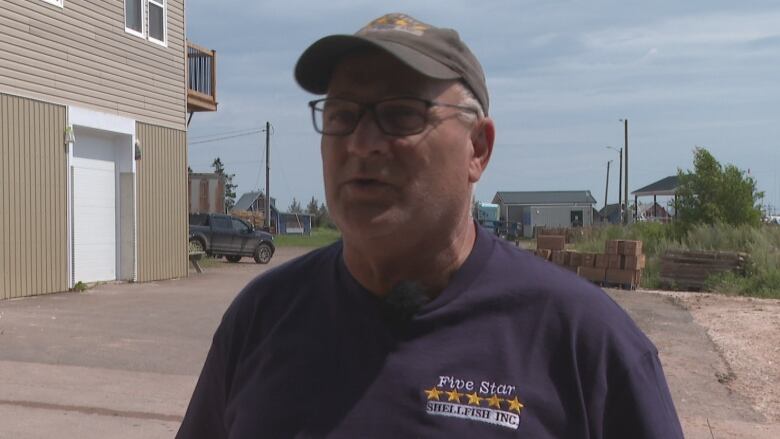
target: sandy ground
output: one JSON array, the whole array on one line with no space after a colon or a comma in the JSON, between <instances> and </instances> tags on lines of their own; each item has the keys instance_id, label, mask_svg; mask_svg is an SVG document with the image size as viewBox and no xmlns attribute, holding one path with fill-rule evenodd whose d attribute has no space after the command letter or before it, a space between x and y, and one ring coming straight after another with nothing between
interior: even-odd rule
<instances>
[{"instance_id":1,"label":"sandy ground","mask_svg":"<svg viewBox=\"0 0 780 439\"><path fill-rule=\"evenodd\" d=\"M727 364L728 370L718 377L719 381L736 393L744 396L750 401L752 406L770 422L780 423L780 301L776 300L726 296L702 293L654 292L653 293L667 295L690 312L695 322L704 328Z\"/></svg>"}]
</instances>

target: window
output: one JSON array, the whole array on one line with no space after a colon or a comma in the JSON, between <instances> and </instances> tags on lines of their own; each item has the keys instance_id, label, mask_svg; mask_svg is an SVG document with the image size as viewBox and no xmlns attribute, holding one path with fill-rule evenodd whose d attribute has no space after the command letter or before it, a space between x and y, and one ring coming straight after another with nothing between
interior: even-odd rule
<instances>
[{"instance_id":1,"label":"window","mask_svg":"<svg viewBox=\"0 0 780 439\"><path fill-rule=\"evenodd\" d=\"M125 20L126 30L134 32L142 36L144 32L143 25L143 11L142 4L143 0L125 0Z\"/></svg>"},{"instance_id":2,"label":"window","mask_svg":"<svg viewBox=\"0 0 780 439\"><path fill-rule=\"evenodd\" d=\"M232 218L233 229L237 232L240 233L248 233L249 231L249 227L242 221L238 219L234 218Z\"/></svg>"},{"instance_id":3,"label":"window","mask_svg":"<svg viewBox=\"0 0 780 439\"><path fill-rule=\"evenodd\" d=\"M167 27L166 0L125 0L125 28L127 32L158 44L167 45Z\"/></svg>"},{"instance_id":4,"label":"window","mask_svg":"<svg viewBox=\"0 0 780 439\"><path fill-rule=\"evenodd\" d=\"M149 39L164 45L166 41L165 36L165 0L148 0L149 20Z\"/></svg>"},{"instance_id":5,"label":"window","mask_svg":"<svg viewBox=\"0 0 780 439\"><path fill-rule=\"evenodd\" d=\"M216 217L212 217L212 225L214 228L223 229L232 229L232 224L230 218L226 217L218 217L214 216Z\"/></svg>"}]
</instances>

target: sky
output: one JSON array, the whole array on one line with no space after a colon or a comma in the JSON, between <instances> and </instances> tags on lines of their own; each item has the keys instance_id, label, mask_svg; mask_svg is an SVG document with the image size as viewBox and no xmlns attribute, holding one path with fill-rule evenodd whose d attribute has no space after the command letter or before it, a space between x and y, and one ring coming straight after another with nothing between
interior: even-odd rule
<instances>
[{"instance_id":1,"label":"sky","mask_svg":"<svg viewBox=\"0 0 780 439\"><path fill-rule=\"evenodd\" d=\"M498 131L492 159L475 192L478 201L490 202L497 191L554 190L590 190L601 208L604 203L608 161L612 159L608 202L617 202L619 153L606 147L622 148L624 144L624 125L619 119L628 119L629 189L633 191L681 170L691 169L694 147L705 147L723 164L734 164L757 180L758 188L766 193L763 202L780 210L780 4L776 0L756 1L709 0L671 1L554 0L538 1L502 0L363 1L353 0L307 1L219 0L186 0L186 34L190 41L217 51L217 113L195 113L189 128L189 163L195 172L210 172L212 159L220 157L237 185L237 195L265 187L265 133L229 137L264 128L266 121L271 123L270 193L284 211L295 197L304 205L313 197L324 202L319 138L312 128L307 101L317 98L297 86L292 73L299 55L315 40L334 33L351 34L381 14L400 11L435 26L455 28L483 65L490 94L490 112Z\"/></svg>"}]
</instances>

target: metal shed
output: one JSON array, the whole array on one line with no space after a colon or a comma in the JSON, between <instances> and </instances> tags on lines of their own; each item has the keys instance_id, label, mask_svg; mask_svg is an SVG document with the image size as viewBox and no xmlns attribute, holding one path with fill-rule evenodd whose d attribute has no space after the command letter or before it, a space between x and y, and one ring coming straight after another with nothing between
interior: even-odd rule
<instances>
[{"instance_id":1,"label":"metal shed","mask_svg":"<svg viewBox=\"0 0 780 439\"><path fill-rule=\"evenodd\" d=\"M593 205L597 202L589 191L498 191L491 202L499 205L499 213L501 221L522 223L523 229L523 236L528 237L533 237L535 227L572 227L589 226L593 224Z\"/></svg>"},{"instance_id":2,"label":"metal shed","mask_svg":"<svg viewBox=\"0 0 780 439\"><path fill-rule=\"evenodd\" d=\"M277 234L296 234L311 235L312 215L300 213L294 213L280 212L278 215L278 223Z\"/></svg>"}]
</instances>

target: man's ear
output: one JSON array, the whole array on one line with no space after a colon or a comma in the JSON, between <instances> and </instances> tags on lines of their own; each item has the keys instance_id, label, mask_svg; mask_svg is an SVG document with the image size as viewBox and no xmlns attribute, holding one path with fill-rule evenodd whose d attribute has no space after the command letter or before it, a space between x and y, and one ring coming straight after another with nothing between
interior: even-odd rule
<instances>
[{"instance_id":1,"label":"man's ear","mask_svg":"<svg viewBox=\"0 0 780 439\"><path fill-rule=\"evenodd\" d=\"M478 121L472 129L471 138L471 142L473 149L473 153L469 163L469 183L476 183L480 178L487 166L491 157L495 138L495 129L494 122L488 117L484 117Z\"/></svg>"}]
</instances>

